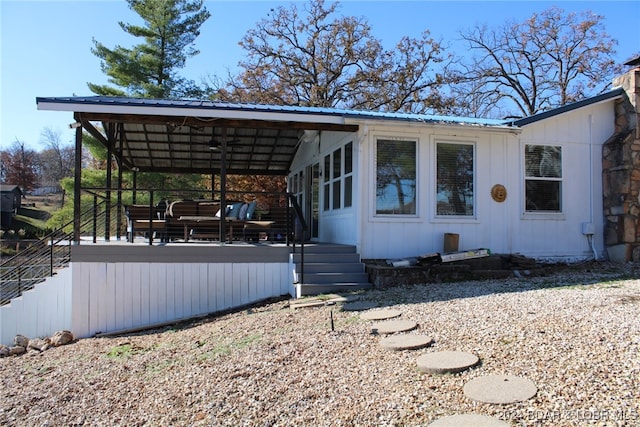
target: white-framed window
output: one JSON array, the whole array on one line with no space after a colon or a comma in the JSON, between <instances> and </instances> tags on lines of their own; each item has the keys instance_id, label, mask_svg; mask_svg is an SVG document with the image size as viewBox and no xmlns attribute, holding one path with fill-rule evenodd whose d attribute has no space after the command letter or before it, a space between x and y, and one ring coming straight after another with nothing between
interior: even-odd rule
<instances>
[{"instance_id":1,"label":"white-framed window","mask_svg":"<svg viewBox=\"0 0 640 427\"><path fill-rule=\"evenodd\" d=\"M436 142L436 216L448 216L471 217L475 215L475 147L473 143L451 142Z\"/></svg>"},{"instance_id":2,"label":"white-framed window","mask_svg":"<svg viewBox=\"0 0 640 427\"><path fill-rule=\"evenodd\" d=\"M353 199L353 142L348 142L347 144L334 150L332 153L325 155L323 163L323 177L322 181L323 187L323 210L328 211L351 207Z\"/></svg>"},{"instance_id":3,"label":"white-framed window","mask_svg":"<svg viewBox=\"0 0 640 427\"><path fill-rule=\"evenodd\" d=\"M524 158L525 168L525 212L562 212L562 188L563 184L562 171L562 147L558 146L540 145L531 145L527 144L525 148Z\"/></svg>"},{"instance_id":4,"label":"white-framed window","mask_svg":"<svg viewBox=\"0 0 640 427\"><path fill-rule=\"evenodd\" d=\"M375 215L416 215L417 175L417 142L413 140L399 140L379 138L376 142L376 157L375 161L376 171L376 192Z\"/></svg>"},{"instance_id":5,"label":"white-framed window","mask_svg":"<svg viewBox=\"0 0 640 427\"><path fill-rule=\"evenodd\" d=\"M297 201L298 205L302 207L304 202L304 193L305 189L304 182L304 175L302 170L300 170L290 178L290 183L289 188L291 193L293 193Z\"/></svg>"}]
</instances>

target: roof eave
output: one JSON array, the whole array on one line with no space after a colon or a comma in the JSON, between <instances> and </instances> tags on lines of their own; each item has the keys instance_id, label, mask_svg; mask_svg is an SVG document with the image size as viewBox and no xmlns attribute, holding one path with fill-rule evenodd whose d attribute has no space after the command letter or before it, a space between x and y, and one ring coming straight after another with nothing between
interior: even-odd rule
<instances>
[{"instance_id":1,"label":"roof eave","mask_svg":"<svg viewBox=\"0 0 640 427\"><path fill-rule=\"evenodd\" d=\"M617 88L608 92L589 98L569 104L550 110L527 117L513 121L511 124L515 126L523 126L558 115L581 108L588 106L596 105L605 102L609 102L621 98L625 92L623 88Z\"/></svg>"},{"instance_id":2,"label":"roof eave","mask_svg":"<svg viewBox=\"0 0 640 427\"><path fill-rule=\"evenodd\" d=\"M337 115L331 115L308 113L264 111L209 107L205 108L180 106L176 107L157 105L132 105L91 103L67 101L61 102L55 98L36 98L37 109L47 111L65 111L81 113L152 115L162 114L166 116L185 117L185 116L218 119L249 120L256 120L309 123L344 124L344 117Z\"/></svg>"}]
</instances>

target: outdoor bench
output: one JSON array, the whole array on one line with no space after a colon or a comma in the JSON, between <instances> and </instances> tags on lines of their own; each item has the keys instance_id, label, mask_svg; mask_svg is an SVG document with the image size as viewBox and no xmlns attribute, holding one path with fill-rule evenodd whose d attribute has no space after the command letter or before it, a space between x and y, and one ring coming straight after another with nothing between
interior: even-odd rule
<instances>
[{"instance_id":1,"label":"outdoor bench","mask_svg":"<svg viewBox=\"0 0 640 427\"><path fill-rule=\"evenodd\" d=\"M148 205L129 205L125 207L125 215L127 219L127 241L133 243L134 239L135 233L146 233L161 232L163 240L166 229L166 220L158 218L158 213L156 208Z\"/></svg>"}]
</instances>

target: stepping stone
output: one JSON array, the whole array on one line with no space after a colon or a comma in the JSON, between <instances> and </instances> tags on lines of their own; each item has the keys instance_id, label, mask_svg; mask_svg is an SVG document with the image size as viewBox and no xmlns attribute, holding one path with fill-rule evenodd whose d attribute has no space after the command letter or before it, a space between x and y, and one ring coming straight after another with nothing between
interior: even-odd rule
<instances>
[{"instance_id":1,"label":"stepping stone","mask_svg":"<svg viewBox=\"0 0 640 427\"><path fill-rule=\"evenodd\" d=\"M373 302L367 301L355 301L357 302L352 302L344 304L343 303L342 310L345 311L360 311L367 310L369 309L378 307L378 304Z\"/></svg>"},{"instance_id":2,"label":"stepping stone","mask_svg":"<svg viewBox=\"0 0 640 427\"><path fill-rule=\"evenodd\" d=\"M409 331L415 329L418 325L416 322L407 320L392 320L388 321L374 323L372 327L372 333L385 334L390 334L400 332L404 332Z\"/></svg>"},{"instance_id":3,"label":"stepping stone","mask_svg":"<svg viewBox=\"0 0 640 427\"><path fill-rule=\"evenodd\" d=\"M387 309L382 309L380 310L375 310L364 313L360 315L360 318L364 320L384 320L393 318L398 317L403 313L399 310Z\"/></svg>"},{"instance_id":4,"label":"stepping stone","mask_svg":"<svg viewBox=\"0 0 640 427\"><path fill-rule=\"evenodd\" d=\"M417 366L420 371L430 373L438 374L451 373L455 373L463 371L475 365L479 362L479 358L475 355L470 353L457 351L443 351L441 352L428 353L421 356L417 359Z\"/></svg>"},{"instance_id":5,"label":"stepping stone","mask_svg":"<svg viewBox=\"0 0 640 427\"><path fill-rule=\"evenodd\" d=\"M537 388L533 382L527 379L510 375L491 375L480 377L470 381L464 385L463 390L464 394L469 398L473 400L486 403L505 404L528 400L537 394Z\"/></svg>"},{"instance_id":6,"label":"stepping stone","mask_svg":"<svg viewBox=\"0 0 640 427\"><path fill-rule=\"evenodd\" d=\"M295 300L290 300L290 306L292 309L321 306L347 302L352 301L358 297L348 296L344 296L336 294L328 294L321 297L311 297Z\"/></svg>"},{"instance_id":7,"label":"stepping stone","mask_svg":"<svg viewBox=\"0 0 640 427\"><path fill-rule=\"evenodd\" d=\"M381 346L386 349L395 351L404 350L413 350L423 348L429 346L433 342L433 338L422 335L393 335L385 338L380 341Z\"/></svg>"},{"instance_id":8,"label":"stepping stone","mask_svg":"<svg viewBox=\"0 0 640 427\"><path fill-rule=\"evenodd\" d=\"M508 427L510 424L496 418L478 414L459 414L441 418L429 424L429 426L440 427L458 427L463 426L486 427Z\"/></svg>"}]
</instances>

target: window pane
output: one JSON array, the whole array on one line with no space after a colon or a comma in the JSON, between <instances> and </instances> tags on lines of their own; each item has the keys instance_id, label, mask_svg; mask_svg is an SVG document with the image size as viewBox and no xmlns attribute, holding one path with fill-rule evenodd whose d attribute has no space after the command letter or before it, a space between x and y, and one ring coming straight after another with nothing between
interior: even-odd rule
<instances>
[{"instance_id":1,"label":"window pane","mask_svg":"<svg viewBox=\"0 0 640 427\"><path fill-rule=\"evenodd\" d=\"M561 147L533 145L527 145L525 148L525 161L526 177L562 178L561 161Z\"/></svg>"},{"instance_id":2,"label":"window pane","mask_svg":"<svg viewBox=\"0 0 640 427\"><path fill-rule=\"evenodd\" d=\"M559 212L561 209L561 181L526 180L526 211L552 211Z\"/></svg>"},{"instance_id":3,"label":"window pane","mask_svg":"<svg viewBox=\"0 0 640 427\"><path fill-rule=\"evenodd\" d=\"M344 207L351 207L352 205L352 176L349 176L345 178L344 192Z\"/></svg>"},{"instance_id":4,"label":"window pane","mask_svg":"<svg viewBox=\"0 0 640 427\"><path fill-rule=\"evenodd\" d=\"M437 145L437 204L436 211L437 215L449 215L470 216L474 215L474 172L473 145L465 144L446 144L442 143Z\"/></svg>"},{"instance_id":5,"label":"window pane","mask_svg":"<svg viewBox=\"0 0 640 427\"><path fill-rule=\"evenodd\" d=\"M323 210L326 211L330 209L330 197L329 199L330 193L330 185L326 184L324 185L323 198L324 202L323 203Z\"/></svg>"},{"instance_id":6,"label":"window pane","mask_svg":"<svg viewBox=\"0 0 640 427\"><path fill-rule=\"evenodd\" d=\"M349 143L345 145L345 150L344 154L345 160L344 173L347 174L351 173L353 169L351 168L353 167L352 162L353 162L352 157L352 147L353 145L350 141Z\"/></svg>"},{"instance_id":7,"label":"window pane","mask_svg":"<svg viewBox=\"0 0 640 427\"><path fill-rule=\"evenodd\" d=\"M324 160L324 182L328 182L330 180L331 172L331 162L330 157L331 156L327 155Z\"/></svg>"},{"instance_id":8,"label":"window pane","mask_svg":"<svg viewBox=\"0 0 640 427\"><path fill-rule=\"evenodd\" d=\"M527 178L525 184L525 211L543 211L560 212L562 208L561 204L562 188L562 176L561 147L555 146L531 145L525 145L525 178Z\"/></svg>"},{"instance_id":9,"label":"window pane","mask_svg":"<svg viewBox=\"0 0 640 427\"><path fill-rule=\"evenodd\" d=\"M340 184L341 184L340 180L338 180L333 182L333 204L332 209L340 209L341 193L341 188Z\"/></svg>"},{"instance_id":10,"label":"window pane","mask_svg":"<svg viewBox=\"0 0 640 427\"><path fill-rule=\"evenodd\" d=\"M334 151L333 156L333 172L332 177L334 178L338 178L341 174L341 149L339 149Z\"/></svg>"},{"instance_id":11,"label":"window pane","mask_svg":"<svg viewBox=\"0 0 640 427\"><path fill-rule=\"evenodd\" d=\"M409 141L378 140L376 151L376 214L416 214L416 141Z\"/></svg>"}]
</instances>

